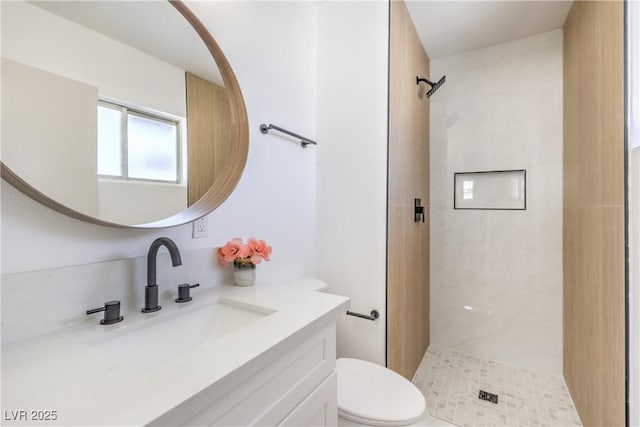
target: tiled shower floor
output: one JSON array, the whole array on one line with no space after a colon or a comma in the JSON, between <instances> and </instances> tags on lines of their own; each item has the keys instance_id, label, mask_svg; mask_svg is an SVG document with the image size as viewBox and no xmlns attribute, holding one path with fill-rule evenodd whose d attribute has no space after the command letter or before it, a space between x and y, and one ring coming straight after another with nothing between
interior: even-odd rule
<instances>
[{"instance_id":1,"label":"tiled shower floor","mask_svg":"<svg viewBox=\"0 0 640 427\"><path fill-rule=\"evenodd\" d=\"M459 426L551 426L555 427L582 426L563 379L552 375L534 372L472 357L444 347L430 346L414 377L413 382L424 394L430 415ZM480 389L499 395L498 404L483 401L478 398Z\"/></svg>"}]
</instances>

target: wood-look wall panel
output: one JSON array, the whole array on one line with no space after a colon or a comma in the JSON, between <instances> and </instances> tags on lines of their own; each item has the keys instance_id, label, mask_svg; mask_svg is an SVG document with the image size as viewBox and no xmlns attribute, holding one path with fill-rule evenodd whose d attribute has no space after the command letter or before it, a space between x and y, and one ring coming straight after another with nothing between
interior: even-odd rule
<instances>
[{"instance_id":1,"label":"wood-look wall panel","mask_svg":"<svg viewBox=\"0 0 640 427\"><path fill-rule=\"evenodd\" d=\"M223 170L231 150L230 119L229 105L225 88L187 72L186 77L187 109L188 158L189 162L188 177L188 207L196 202L206 193Z\"/></svg>"},{"instance_id":2,"label":"wood-look wall panel","mask_svg":"<svg viewBox=\"0 0 640 427\"><path fill-rule=\"evenodd\" d=\"M624 284L625 278L624 261L625 257L624 248L624 206L601 207L600 225L603 230L603 239L600 255L603 261L603 269L601 279L601 295L603 308L602 331L602 345L603 364L602 389L607 393L606 398L611 400L611 404L603 405L603 420L611 420L619 424L613 425L623 425L625 418L623 411L625 395L624 388L625 362L625 336L624 332L625 324Z\"/></svg>"},{"instance_id":3,"label":"wood-look wall panel","mask_svg":"<svg viewBox=\"0 0 640 427\"><path fill-rule=\"evenodd\" d=\"M428 85L416 86L416 75L429 78L429 59L423 48L403 1L391 1L390 6L389 132L388 238L387 321L387 366L409 379L413 377L429 343L429 102L426 96ZM414 198L420 198L426 209L426 222L414 223Z\"/></svg>"},{"instance_id":4,"label":"wood-look wall panel","mask_svg":"<svg viewBox=\"0 0 640 427\"><path fill-rule=\"evenodd\" d=\"M596 2L598 16L602 23L602 36L600 70L601 81L600 92L600 101L602 110L600 159L602 172L601 205L619 205L624 203L624 143L611 143L615 141L620 142L624 140L624 128L625 124L624 107L624 63L623 2L613 2L613 6L606 2ZM604 29L616 29L608 32Z\"/></svg>"},{"instance_id":5,"label":"wood-look wall panel","mask_svg":"<svg viewBox=\"0 0 640 427\"><path fill-rule=\"evenodd\" d=\"M623 7L620 1L579 1L574 3L564 27L564 75L563 226L563 342L564 376L584 426L621 426L625 424L624 365L624 165Z\"/></svg>"}]
</instances>

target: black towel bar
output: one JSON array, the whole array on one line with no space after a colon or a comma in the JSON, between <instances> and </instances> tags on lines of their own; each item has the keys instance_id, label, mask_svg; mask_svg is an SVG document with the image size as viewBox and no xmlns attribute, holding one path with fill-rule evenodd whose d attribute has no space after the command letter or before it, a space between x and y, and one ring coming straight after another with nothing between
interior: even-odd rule
<instances>
[{"instance_id":1,"label":"black towel bar","mask_svg":"<svg viewBox=\"0 0 640 427\"><path fill-rule=\"evenodd\" d=\"M379 318L379 312L376 310L372 310L370 314L371 315L360 314L362 313L353 312L348 310L346 314L349 315L365 319L374 321Z\"/></svg>"}]
</instances>

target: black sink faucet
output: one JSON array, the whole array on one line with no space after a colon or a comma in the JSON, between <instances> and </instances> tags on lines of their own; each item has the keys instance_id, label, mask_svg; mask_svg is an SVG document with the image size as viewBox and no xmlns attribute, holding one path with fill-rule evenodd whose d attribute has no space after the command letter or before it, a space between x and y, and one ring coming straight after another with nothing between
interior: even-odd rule
<instances>
[{"instance_id":1,"label":"black sink faucet","mask_svg":"<svg viewBox=\"0 0 640 427\"><path fill-rule=\"evenodd\" d=\"M151 245L148 252L147 263L147 285L145 288L145 307L141 310L145 313L159 311L162 307L158 305L158 286L156 282L156 263L157 253L161 245L164 246L168 249L174 267L182 265L182 262L180 254L176 244L171 239L164 237L162 237L155 240Z\"/></svg>"}]
</instances>

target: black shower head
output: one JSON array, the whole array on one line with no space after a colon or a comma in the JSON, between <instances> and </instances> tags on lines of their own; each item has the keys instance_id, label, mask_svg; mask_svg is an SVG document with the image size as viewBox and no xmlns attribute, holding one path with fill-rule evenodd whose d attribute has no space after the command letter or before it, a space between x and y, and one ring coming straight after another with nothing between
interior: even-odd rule
<instances>
[{"instance_id":1,"label":"black shower head","mask_svg":"<svg viewBox=\"0 0 640 427\"><path fill-rule=\"evenodd\" d=\"M431 89L427 92L427 97L431 97L437 90L446 80L446 75L439 80L439 81L435 83L427 79L416 76L416 83L418 86L420 82L424 82L430 85Z\"/></svg>"}]
</instances>

